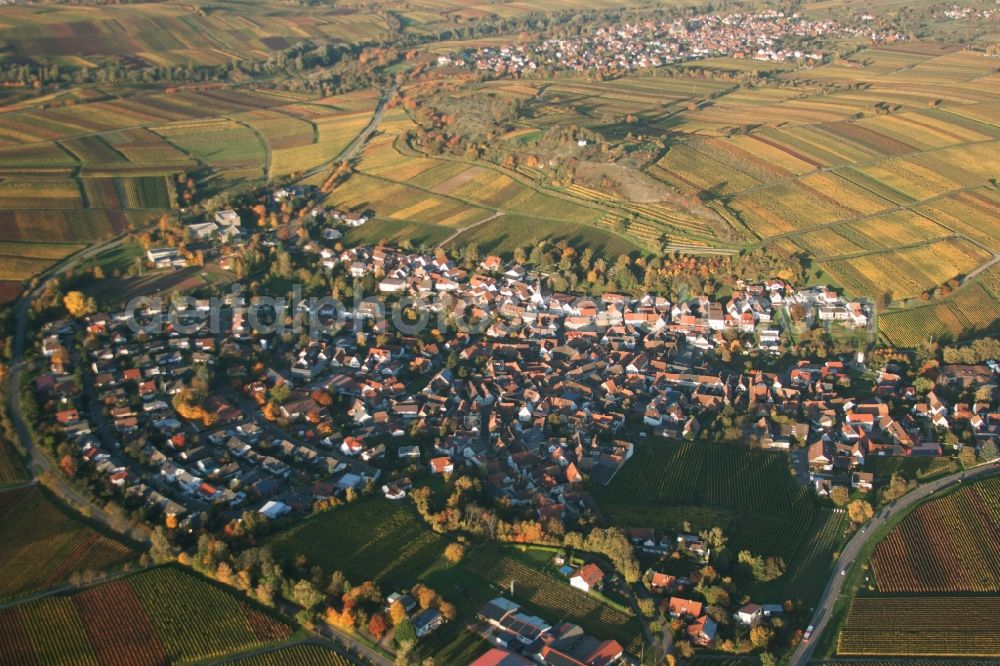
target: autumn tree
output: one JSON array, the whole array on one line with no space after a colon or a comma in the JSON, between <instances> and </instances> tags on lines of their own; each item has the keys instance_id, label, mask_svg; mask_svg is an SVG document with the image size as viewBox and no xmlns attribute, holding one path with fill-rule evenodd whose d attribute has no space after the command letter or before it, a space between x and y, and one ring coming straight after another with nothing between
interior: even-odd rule
<instances>
[{"instance_id":1,"label":"autumn tree","mask_svg":"<svg viewBox=\"0 0 1000 666\"><path fill-rule=\"evenodd\" d=\"M848 515L852 522L859 525L865 523L873 517L874 513L872 507L869 503L862 500L855 500L848 505Z\"/></svg>"},{"instance_id":2,"label":"autumn tree","mask_svg":"<svg viewBox=\"0 0 1000 666\"><path fill-rule=\"evenodd\" d=\"M830 492L829 496L832 502L838 507L843 507L849 502L849 492L847 488L843 486L835 486Z\"/></svg>"},{"instance_id":3,"label":"autumn tree","mask_svg":"<svg viewBox=\"0 0 1000 666\"><path fill-rule=\"evenodd\" d=\"M465 553L465 549L464 546L458 543L451 543L446 548L444 552L444 556L450 563L457 563L461 560Z\"/></svg>"},{"instance_id":4,"label":"autumn tree","mask_svg":"<svg viewBox=\"0 0 1000 666\"><path fill-rule=\"evenodd\" d=\"M413 588L413 593L422 609L427 609L435 605L438 599L437 593L432 589L422 584L418 584Z\"/></svg>"},{"instance_id":5,"label":"autumn tree","mask_svg":"<svg viewBox=\"0 0 1000 666\"><path fill-rule=\"evenodd\" d=\"M758 625L751 628L750 633L750 641L755 648L762 648L766 647L770 640L773 632L767 627L763 625Z\"/></svg>"},{"instance_id":6,"label":"autumn tree","mask_svg":"<svg viewBox=\"0 0 1000 666\"><path fill-rule=\"evenodd\" d=\"M323 594L317 590L313 584L307 580L300 580L294 586L292 592L292 600L307 610L311 610L323 601Z\"/></svg>"},{"instance_id":7,"label":"autumn tree","mask_svg":"<svg viewBox=\"0 0 1000 666\"><path fill-rule=\"evenodd\" d=\"M78 469L78 465L76 459L70 455L65 455L60 459L59 464L60 469L64 475L71 478L75 476Z\"/></svg>"},{"instance_id":8,"label":"autumn tree","mask_svg":"<svg viewBox=\"0 0 1000 666\"><path fill-rule=\"evenodd\" d=\"M151 535L149 554L155 565L172 561L174 558L174 553L173 548L170 543L165 530L161 526L157 526L153 531Z\"/></svg>"},{"instance_id":9,"label":"autumn tree","mask_svg":"<svg viewBox=\"0 0 1000 666\"><path fill-rule=\"evenodd\" d=\"M63 297L63 302L66 309L71 316L78 318L91 314L96 311L96 303L92 297L88 297L80 291L70 291Z\"/></svg>"},{"instance_id":10,"label":"autumn tree","mask_svg":"<svg viewBox=\"0 0 1000 666\"><path fill-rule=\"evenodd\" d=\"M389 616L394 626L399 626L401 622L407 618L407 614L404 605L398 600L392 603L389 608Z\"/></svg>"},{"instance_id":11,"label":"autumn tree","mask_svg":"<svg viewBox=\"0 0 1000 666\"><path fill-rule=\"evenodd\" d=\"M908 481L905 477L898 473L893 473L888 484L881 490L881 498L882 502L891 502L897 500L911 490L917 486L916 481Z\"/></svg>"},{"instance_id":12,"label":"autumn tree","mask_svg":"<svg viewBox=\"0 0 1000 666\"><path fill-rule=\"evenodd\" d=\"M376 612L371 616L368 627L369 631L377 640L381 640L388 628L385 616L381 612Z\"/></svg>"}]
</instances>

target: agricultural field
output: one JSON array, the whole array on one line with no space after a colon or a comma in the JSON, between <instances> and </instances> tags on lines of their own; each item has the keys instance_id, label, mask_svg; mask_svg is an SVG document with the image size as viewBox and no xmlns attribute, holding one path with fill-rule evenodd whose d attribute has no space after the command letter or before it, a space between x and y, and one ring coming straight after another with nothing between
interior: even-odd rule
<instances>
[{"instance_id":1,"label":"agricultural field","mask_svg":"<svg viewBox=\"0 0 1000 666\"><path fill-rule=\"evenodd\" d=\"M158 212L122 210L68 210L62 211L0 210L0 242L50 242L62 244L89 243L110 238L131 229L156 221L159 217Z\"/></svg>"},{"instance_id":2,"label":"agricultural field","mask_svg":"<svg viewBox=\"0 0 1000 666\"><path fill-rule=\"evenodd\" d=\"M320 645L309 643L303 643L256 655L224 662L236 666L351 666L352 662L333 650Z\"/></svg>"},{"instance_id":3,"label":"agricultural field","mask_svg":"<svg viewBox=\"0 0 1000 666\"><path fill-rule=\"evenodd\" d=\"M48 268L54 261L46 258L30 257L0 254L0 280L11 281L21 281L26 280Z\"/></svg>"},{"instance_id":4,"label":"agricultural field","mask_svg":"<svg viewBox=\"0 0 1000 666\"><path fill-rule=\"evenodd\" d=\"M788 238L850 294L903 301L976 269L1000 249L995 221L1000 205L992 180L1000 167L998 155L1000 92L988 83L995 66L980 54L927 48L908 52L881 46L853 55L849 61L812 68L804 81L802 70L777 75L796 81L792 88L757 86L722 93L696 110L688 109L670 118L671 130L681 135L646 172L681 192L699 196L724 208L761 240ZM974 322L956 315L952 303L934 310L889 315L887 326L903 331L913 322L915 335L887 334L892 343L909 346L926 337L959 337L984 330L994 322L988 313L997 309L982 293L972 289L967 298L985 307Z\"/></svg>"},{"instance_id":5,"label":"agricultural field","mask_svg":"<svg viewBox=\"0 0 1000 666\"><path fill-rule=\"evenodd\" d=\"M432 247L447 239L453 232L441 226L416 222L406 222L377 218L370 221L361 227L351 228L345 234L345 242L357 245L377 245L381 243L399 243L405 240L410 242L415 247Z\"/></svg>"},{"instance_id":6,"label":"agricultural field","mask_svg":"<svg viewBox=\"0 0 1000 666\"><path fill-rule=\"evenodd\" d=\"M859 256L831 260L822 264L824 269L851 295L866 295L878 298L888 295L893 301L913 298L957 276L965 275L992 258L992 256L967 240L949 238L895 250L890 250Z\"/></svg>"},{"instance_id":7,"label":"agricultural field","mask_svg":"<svg viewBox=\"0 0 1000 666\"><path fill-rule=\"evenodd\" d=\"M681 522L690 521L697 530L719 525L730 538L733 549L748 549L757 554L781 556L790 562L813 520L814 508L808 494L793 486L784 454L751 451L743 447L666 440L640 444L631 459L597 495L602 511L616 524L628 527L653 527L659 529L679 529Z\"/></svg>"},{"instance_id":8,"label":"agricultural field","mask_svg":"<svg viewBox=\"0 0 1000 666\"><path fill-rule=\"evenodd\" d=\"M171 206L165 177L146 176L148 177L137 177L85 178L81 180L89 208L167 209Z\"/></svg>"},{"instance_id":9,"label":"agricultural field","mask_svg":"<svg viewBox=\"0 0 1000 666\"><path fill-rule=\"evenodd\" d=\"M0 181L0 208L37 208L41 209L60 208L81 208L83 204L79 186L74 180L66 179L46 179L8 178Z\"/></svg>"},{"instance_id":10,"label":"agricultural field","mask_svg":"<svg viewBox=\"0 0 1000 666\"><path fill-rule=\"evenodd\" d=\"M28 279L44 270L58 261L86 247L86 245L71 243L54 243L14 242L0 241L0 280L10 281L18 285L23 281Z\"/></svg>"},{"instance_id":11,"label":"agricultural field","mask_svg":"<svg viewBox=\"0 0 1000 666\"><path fill-rule=\"evenodd\" d=\"M622 117L630 114L637 117L638 127L652 134L658 134L664 131L656 121L674 107L699 96L714 95L736 87L732 83L707 79L700 80L662 76L624 77L605 81L592 81L580 79L556 80L552 82L537 82L500 80L470 86L460 94L469 95L495 93L532 102L533 123L541 129L562 123L570 115L574 124L591 127L613 137L637 128L621 122ZM543 99L540 103L533 103L537 99Z\"/></svg>"},{"instance_id":12,"label":"agricultural field","mask_svg":"<svg viewBox=\"0 0 1000 666\"><path fill-rule=\"evenodd\" d=\"M440 647L436 647L432 653L436 663L447 664L469 664L489 649L492 645L477 634L463 627L454 639Z\"/></svg>"},{"instance_id":13,"label":"agricultural field","mask_svg":"<svg viewBox=\"0 0 1000 666\"><path fill-rule=\"evenodd\" d=\"M963 487L945 497L923 504L905 518L876 548L872 557L872 567L879 592L887 593L1000 593L1000 479L990 479Z\"/></svg>"},{"instance_id":14,"label":"agricultural field","mask_svg":"<svg viewBox=\"0 0 1000 666\"><path fill-rule=\"evenodd\" d=\"M353 94L335 98L327 98L314 103L294 105L281 110L293 121L309 128L308 135L297 135L295 143L290 145L286 139L279 143L274 132L255 126L267 140L270 153L270 177L306 171L332 161L350 144L369 122L378 100L370 95Z\"/></svg>"},{"instance_id":15,"label":"agricultural field","mask_svg":"<svg viewBox=\"0 0 1000 666\"><path fill-rule=\"evenodd\" d=\"M168 658L173 661L189 661L206 659L288 638L292 632L289 626L252 607L223 589L205 581L194 574L175 568L158 568L130 579L129 583L142 603L150 622L156 629Z\"/></svg>"},{"instance_id":16,"label":"agricultural field","mask_svg":"<svg viewBox=\"0 0 1000 666\"><path fill-rule=\"evenodd\" d=\"M836 649L838 656L861 656L970 657L994 657L1000 653L1000 633L995 631L992 621L1000 610L1000 597L969 596L925 597L861 597L853 599L838 640Z\"/></svg>"},{"instance_id":17,"label":"agricultural field","mask_svg":"<svg viewBox=\"0 0 1000 666\"><path fill-rule=\"evenodd\" d=\"M602 229L566 222L541 222L536 218L511 214L496 218L458 235L448 245L459 249L471 243L477 243L482 251L509 257L517 247L529 248L545 240L555 242L566 240L575 247L591 248L597 256L603 256L613 259L621 254L636 251L636 245L621 237Z\"/></svg>"},{"instance_id":18,"label":"agricultural field","mask_svg":"<svg viewBox=\"0 0 1000 666\"><path fill-rule=\"evenodd\" d=\"M0 438L0 489L6 486L13 485L25 482L29 480L29 476L25 468L20 459L19 453L12 444ZM0 305L3 305L3 294L0 290Z\"/></svg>"},{"instance_id":19,"label":"agricultural field","mask_svg":"<svg viewBox=\"0 0 1000 666\"><path fill-rule=\"evenodd\" d=\"M802 547L788 567L781 598L786 599L799 599L811 605L820 597L833 568L834 562L833 556L843 541L845 532L849 525L848 516L843 509L822 508L817 510Z\"/></svg>"},{"instance_id":20,"label":"agricultural field","mask_svg":"<svg viewBox=\"0 0 1000 666\"><path fill-rule=\"evenodd\" d=\"M276 536L270 543L277 557L290 560L302 554L312 566L319 566L329 572L340 570L352 581L361 582L367 580L389 587L411 585L440 558L446 545L445 539L423 527L418 518L405 507L378 501L359 501L330 511L318 513Z\"/></svg>"},{"instance_id":21,"label":"agricultural field","mask_svg":"<svg viewBox=\"0 0 1000 666\"><path fill-rule=\"evenodd\" d=\"M97 571L120 566L134 559L137 554L132 547L104 535L65 513L34 486L0 492L0 597L5 599L47 588L66 581L74 572Z\"/></svg>"},{"instance_id":22,"label":"agricultural field","mask_svg":"<svg viewBox=\"0 0 1000 666\"><path fill-rule=\"evenodd\" d=\"M267 645L291 637L292 628L184 569L170 567L153 569L65 596L56 596L0 610L6 630L0 640L0 660L5 663L146 665L153 666L165 663L193 663Z\"/></svg>"},{"instance_id":23,"label":"agricultural field","mask_svg":"<svg viewBox=\"0 0 1000 666\"><path fill-rule=\"evenodd\" d=\"M151 128L158 134L202 163L209 164L218 169L247 171L252 174L255 167L259 170L265 163L267 149L256 132L250 127L225 118L210 118L178 122Z\"/></svg>"},{"instance_id":24,"label":"agricultural field","mask_svg":"<svg viewBox=\"0 0 1000 666\"><path fill-rule=\"evenodd\" d=\"M908 479L923 482L958 471L956 460L946 457L933 457L871 456L866 460L865 471L874 473L878 477L888 478L894 473L900 473Z\"/></svg>"},{"instance_id":25,"label":"agricultural field","mask_svg":"<svg viewBox=\"0 0 1000 666\"><path fill-rule=\"evenodd\" d=\"M638 654L643 640L641 627L635 618L602 603L569 585L566 580L557 580L514 558L499 552L492 556L476 558L462 565L482 578L502 588L509 587L511 579L515 581L514 599L528 604L531 609L546 618L567 620L579 624L587 633L597 637L617 640L629 653Z\"/></svg>"},{"instance_id":26,"label":"agricultural field","mask_svg":"<svg viewBox=\"0 0 1000 666\"><path fill-rule=\"evenodd\" d=\"M212 86L196 89L183 86L175 89L142 91L126 90L114 98L106 94L83 95L72 105L50 107L42 103L20 105L0 114L0 241L92 243L148 225L179 204L173 181L193 178L198 197L210 196L244 180L284 175L321 166L336 157L367 124L379 98L375 89L315 100L304 95L266 91L243 87ZM52 264L30 254L16 259L6 255L0 279L15 282L31 277Z\"/></svg>"},{"instance_id":27,"label":"agricultural field","mask_svg":"<svg viewBox=\"0 0 1000 666\"><path fill-rule=\"evenodd\" d=\"M450 240L448 244L459 248L476 242L482 251L509 255L518 247L526 247L546 239L554 241L565 239L579 246L590 247L610 260L622 253L635 250L637 245L614 233L604 220L606 212L570 196L561 197L538 190L523 178L494 167L473 165L464 162L413 155L398 145L399 139L391 134L374 139L365 149L355 172L328 195L327 203L342 209L373 212L376 219L359 229L349 232L348 239L393 240L413 232L412 242L417 245Z\"/></svg>"},{"instance_id":28,"label":"agricultural field","mask_svg":"<svg viewBox=\"0 0 1000 666\"><path fill-rule=\"evenodd\" d=\"M21 281L15 280L0 280L0 305L5 305L14 301L19 297L22 290L22 285Z\"/></svg>"},{"instance_id":29,"label":"agricultural field","mask_svg":"<svg viewBox=\"0 0 1000 666\"><path fill-rule=\"evenodd\" d=\"M929 339L952 341L961 340L993 329L1000 318L1000 299L983 287L984 277L965 286L955 294L932 304L882 313L879 317L879 331L889 344L899 347L914 347L921 342Z\"/></svg>"}]
</instances>

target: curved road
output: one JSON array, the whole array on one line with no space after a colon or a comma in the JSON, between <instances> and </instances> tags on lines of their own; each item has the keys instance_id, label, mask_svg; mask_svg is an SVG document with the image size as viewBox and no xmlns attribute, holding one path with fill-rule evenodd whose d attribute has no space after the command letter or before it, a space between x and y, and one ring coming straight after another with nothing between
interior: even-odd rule
<instances>
[{"instance_id":1,"label":"curved road","mask_svg":"<svg viewBox=\"0 0 1000 666\"><path fill-rule=\"evenodd\" d=\"M83 495L66 480L58 470L53 470L51 462L36 446L30 430L25 422L21 408L20 397L21 377L26 364L24 359L30 304L41 292L46 282L51 276L72 270L82 261L123 242L124 238L120 237L104 243L93 246L62 261L43 273L38 281L38 286L22 296L16 305L14 321L15 328L12 360L8 372L6 390L8 412L22 445L30 457L29 474L33 480L37 478L35 471L49 472L47 486L65 503L111 530L121 533L131 540L148 543L148 536L126 528L122 530L119 520Z\"/></svg>"},{"instance_id":2,"label":"curved road","mask_svg":"<svg viewBox=\"0 0 1000 666\"><path fill-rule=\"evenodd\" d=\"M20 392L22 374L26 366L24 356L31 303L42 291L47 280L53 276L72 271L82 262L125 241L125 235L95 245L67 258L38 275L37 286L21 296L15 307L13 352L7 378L6 391L8 412L24 448L28 453L31 463L28 473L36 481L35 469L50 473L50 487L63 501L113 530L120 531L114 527L112 516L80 493L56 470L52 470L52 465L49 459L38 450L21 411ZM330 161L303 174L300 179L322 172L335 162L353 158L376 129L385 111L388 102L396 87L392 86L384 90L369 122L346 148ZM143 535L139 540L148 543L148 536ZM126 533L133 539L140 535Z\"/></svg>"},{"instance_id":3,"label":"curved road","mask_svg":"<svg viewBox=\"0 0 1000 666\"><path fill-rule=\"evenodd\" d=\"M832 611L847 577L839 574L846 567L854 564L859 553L878 529L882 527L893 513L897 513L927 498L937 491L954 485L964 479L973 479L999 472L997 463L991 463L947 476L920 486L896 501L894 507L884 507L860 530L851 539L843 549L836 563L833 574L824 591L820 601L814 611L811 624L815 627L809 642L802 641L792 654L789 662L790 666L800 666L808 663L814 648L831 617Z\"/></svg>"}]
</instances>

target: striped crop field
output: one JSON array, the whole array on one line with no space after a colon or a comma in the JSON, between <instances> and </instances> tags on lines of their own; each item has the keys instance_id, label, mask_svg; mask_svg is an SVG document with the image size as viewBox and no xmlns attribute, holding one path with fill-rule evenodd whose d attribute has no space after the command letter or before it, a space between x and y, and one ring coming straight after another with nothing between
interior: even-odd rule
<instances>
[{"instance_id":1,"label":"striped crop field","mask_svg":"<svg viewBox=\"0 0 1000 666\"><path fill-rule=\"evenodd\" d=\"M993 657L1000 653L1000 632L995 631L992 621L1000 611L1000 597L961 597L957 596L937 597L869 597L853 599L837 642L837 655L842 656Z\"/></svg>"},{"instance_id":2,"label":"striped crop field","mask_svg":"<svg viewBox=\"0 0 1000 666\"><path fill-rule=\"evenodd\" d=\"M123 564L133 559L136 554L132 547L102 534L65 513L35 487L0 491L0 545L0 598L9 598L44 589L66 581L73 572L98 571Z\"/></svg>"},{"instance_id":3,"label":"striped crop field","mask_svg":"<svg viewBox=\"0 0 1000 666\"><path fill-rule=\"evenodd\" d=\"M75 664L109 664L117 666L158 666L165 663L190 664L260 647L285 640L291 636L291 627L242 601L229 592L185 570L171 567L153 569L65 596L51 597L2 610L0 616L6 629L0 637L0 663Z\"/></svg>"},{"instance_id":4,"label":"striped crop field","mask_svg":"<svg viewBox=\"0 0 1000 666\"><path fill-rule=\"evenodd\" d=\"M1000 479L993 478L966 486L947 496L921 505L904 519L876 548L872 557L872 568L879 591L887 593L996 593L1000 592Z\"/></svg>"}]
</instances>

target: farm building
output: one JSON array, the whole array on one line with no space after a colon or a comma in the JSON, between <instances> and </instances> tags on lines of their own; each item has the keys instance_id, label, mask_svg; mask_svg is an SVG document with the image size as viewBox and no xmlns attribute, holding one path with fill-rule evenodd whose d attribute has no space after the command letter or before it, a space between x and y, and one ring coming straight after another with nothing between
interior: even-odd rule
<instances>
[{"instance_id":1,"label":"farm building","mask_svg":"<svg viewBox=\"0 0 1000 666\"><path fill-rule=\"evenodd\" d=\"M440 612L436 609L431 608L425 610L415 617L412 622L418 638L423 637L431 633L443 624L444 619Z\"/></svg>"},{"instance_id":2,"label":"farm building","mask_svg":"<svg viewBox=\"0 0 1000 666\"><path fill-rule=\"evenodd\" d=\"M509 651L499 648L492 648L471 663L470 666L530 666L533 662Z\"/></svg>"}]
</instances>

